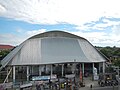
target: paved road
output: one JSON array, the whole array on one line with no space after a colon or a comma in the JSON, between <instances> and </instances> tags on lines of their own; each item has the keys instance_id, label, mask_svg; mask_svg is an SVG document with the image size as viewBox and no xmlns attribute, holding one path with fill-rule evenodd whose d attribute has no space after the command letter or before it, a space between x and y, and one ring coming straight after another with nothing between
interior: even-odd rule
<instances>
[{"instance_id":1,"label":"paved road","mask_svg":"<svg viewBox=\"0 0 120 90\"><path fill-rule=\"evenodd\" d=\"M118 86L112 87L114 86L111 86L107 87L99 87L91 89L92 90L118 90Z\"/></svg>"},{"instance_id":2,"label":"paved road","mask_svg":"<svg viewBox=\"0 0 120 90\"><path fill-rule=\"evenodd\" d=\"M113 88L113 86L109 86L101 87L98 85L98 81L93 81L89 78L84 78L85 82L85 87L78 89L80 90L118 90L118 86L114 86ZM91 84L93 88L91 89L90 86Z\"/></svg>"},{"instance_id":3,"label":"paved road","mask_svg":"<svg viewBox=\"0 0 120 90\"><path fill-rule=\"evenodd\" d=\"M118 90L118 86L112 87L114 86L108 86L104 87L96 87L92 88L88 87L81 88L78 90Z\"/></svg>"}]
</instances>

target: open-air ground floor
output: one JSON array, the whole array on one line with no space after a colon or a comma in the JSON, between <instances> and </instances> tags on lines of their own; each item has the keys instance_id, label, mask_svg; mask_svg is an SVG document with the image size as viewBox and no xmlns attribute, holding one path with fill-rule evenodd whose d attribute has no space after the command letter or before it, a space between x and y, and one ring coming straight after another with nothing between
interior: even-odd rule
<instances>
[{"instance_id":1,"label":"open-air ground floor","mask_svg":"<svg viewBox=\"0 0 120 90\"><path fill-rule=\"evenodd\" d=\"M90 76L88 77L84 77L85 87L81 87L76 90L108 90L106 89L113 90L119 90L118 87L120 86L111 86L101 87L98 85L98 81L93 81L91 77ZM24 90L37 90L36 87L36 85L34 85L31 87L23 89ZM18 89L19 88L15 89L12 88L7 90L20 90L20 88ZM40 89L43 90L51 90L49 89L45 88L47 89ZM60 89L61 90L68 90L66 89ZM92 88L90 87L92 84ZM1 90L2 90L2 89L1 88ZM53 89L52 88L52 90L53 90ZM57 89L56 88L56 90L57 90ZM69 88L69 90L70 90L70 89ZM59 89L58 89L58 90L59 90Z\"/></svg>"},{"instance_id":2,"label":"open-air ground floor","mask_svg":"<svg viewBox=\"0 0 120 90\"><path fill-rule=\"evenodd\" d=\"M57 82L58 80L58 84L60 81L61 83L66 81L67 83L67 81L72 83L79 82L79 81L83 83L85 82L84 78L90 77L92 81L93 79L93 74L96 72L97 72L97 74L106 72L105 71L105 63L101 62L103 63L78 63L74 62L76 63L65 63L57 64L41 65L33 65L21 66L17 66L7 67L6 70L6 74L4 77L4 75L0 74L2 75L1 78L4 78L4 83L8 82L12 82L13 83L13 87L19 87L25 83L31 82L35 84L35 82L38 82L39 80L41 84L41 81L47 81L45 82L51 83L52 79L54 81L52 82ZM5 80L5 76L8 77ZM32 85L35 87L37 86ZM94 69L95 67L96 69ZM98 70L96 71L94 70ZM56 88L55 90L57 90ZM62 90L61 88L60 90Z\"/></svg>"}]
</instances>

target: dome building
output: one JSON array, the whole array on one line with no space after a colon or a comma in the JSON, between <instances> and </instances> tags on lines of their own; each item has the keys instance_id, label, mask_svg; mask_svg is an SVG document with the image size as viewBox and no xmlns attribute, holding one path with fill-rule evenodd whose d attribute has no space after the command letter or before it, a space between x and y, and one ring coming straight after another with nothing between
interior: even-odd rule
<instances>
[{"instance_id":1,"label":"dome building","mask_svg":"<svg viewBox=\"0 0 120 90\"><path fill-rule=\"evenodd\" d=\"M27 80L29 80L29 76L32 75L38 75L50 74L50 75L59 73L57 71L62 72L61 73L62 76L69 72L65 72L65 67L69 67L70 65L70 70L72 74L75 70L75 68L81 66L83 75L84 75L85 72L88 72L93 73L93 68L96 67L98 72L102 71L103 73L105 70L105 64L106 60L96 49L89 41L84 38L77 36L67 32L61 31L50 31L48 32L42 33L34 36L28 39L22 43L12 51L1 61L1 65L2 65L0 69L1 69L7 66L7 67L11 67L13 70L13 81L15 81L16 77L16 68L18 68L18 72L20 69L21 71L23 67L26 72ZM67 71L69 71L68 69ZM57 70L56 69L57 67Z\"/></svg>"}]
</instances>

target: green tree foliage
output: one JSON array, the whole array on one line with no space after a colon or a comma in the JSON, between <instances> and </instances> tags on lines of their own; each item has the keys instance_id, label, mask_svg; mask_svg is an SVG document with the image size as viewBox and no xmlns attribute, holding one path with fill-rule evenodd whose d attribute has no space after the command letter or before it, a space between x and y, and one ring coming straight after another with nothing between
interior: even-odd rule
<instances>
[{"instance_id":1,"label":"green tree foliage","mask_svg":"<svg viewBox=\"0 0 120 90\"><path fill-rule=\"evenodd\" d=\"M120 57L118 60L114 60L113 63L115 66L119 66L120 68Z\"/></svg>"},{"instance_id":2,"label":"green tree foliage","mask_svg":"<svg viewBox=\"0 0 120 90\"><path fill-rule=\"evenodd\" d=\"M118 48L114 53L114 55L119 56L120 56L120 48Z\"/></svg>"},{"instance_id":3,"label":"green tree foliage","mask_svg":"<svg viewBox=\"0 0 120 90\"><path fill-rule=\"evenodd\" d=\"M114 71L113 67L106 67L105 72L108 73L113 73Z\"/></svg>"},{"instance_id":4,"label":"green tree foliage","mask_svg":"<svg viewBox=\"0 0 120 90\"><path fill-rule=\"evenodd\" d=\"M100 52L101 52L106 56L109 58L112 56L113 56L114 51L113 48L109 47L105 47L101 49Z\"/></svg>"},{"instance_id":5,"label":"green tree foliage","mask_svg":"<svg viewBox=\"0 0 120 90\"><path fill-rule=\"evenodd\" d=\"M100 49L100 53L101 52L106 56L109 58L115 56L120 56L120 48L113 46L115 47L111 47L107 46L109 47L104 47Z\"/></svg>"},{"instance_id":6,"label":"green tree foliage","mask_svg":"<svg viewBox=\"0 0 120 90\"><path fill-rule=\"evenodd\" d=\"M1 51L0 52L0 59L3 59L9 52L10 54L10 50L3 50Z\"/></svg>"},{"instance_id":7,"label":"green tree foliage","mask_svg":"<svg viewBox=\"0 0 120 90\"><path fill-rule=\"evenodd\" d=\"M114 47L116 46L112 47L98 47L99 51L102 53L111 60L112 60L112 63L117 66L120 66L120 48L118 47Z\"/></svg>"}]
</instances>

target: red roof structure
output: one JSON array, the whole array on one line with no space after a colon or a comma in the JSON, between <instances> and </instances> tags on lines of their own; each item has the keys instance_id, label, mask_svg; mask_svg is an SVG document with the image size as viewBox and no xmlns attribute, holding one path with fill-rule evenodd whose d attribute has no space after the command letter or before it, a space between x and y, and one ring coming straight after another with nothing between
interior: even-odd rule
<instances>
[{"instance_id":1,"label":"red roof structure","mask_svg":"<svg viewBox=\"0 0 120 90\"><path fill-rule=\"evenodd\" d=\"M3 49L13 49L14 47L15 46L7 45L0 45L0 49L2 50Z\"/></svg>"}]
</instances>

